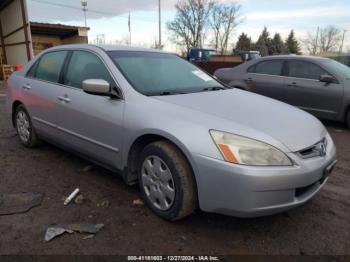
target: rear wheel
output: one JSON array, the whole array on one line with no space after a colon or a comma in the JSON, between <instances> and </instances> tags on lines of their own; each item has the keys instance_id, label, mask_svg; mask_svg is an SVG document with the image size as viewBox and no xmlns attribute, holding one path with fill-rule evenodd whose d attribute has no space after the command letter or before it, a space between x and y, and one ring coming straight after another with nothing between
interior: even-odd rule
<instances>
[{"instance_id":1,"label":"rear wheel","mask_svg":"<svg viewBox=\"0 0 350 262\"><path fill-rule=\"evenodd\" d=\"M23 105L19 105L16 109L15 114L15 125L20 141L24 146L29 147L34 147L38 145L39 144L39 140L35 131L28 113Z\"/></svg>"},{"instance_id":2,"label":"rear wheel","mask_svg":"<svg viewBox=\"0 0 350 262\"><path fill-rule=\"evenodd\" d=\"M177 220L189 215L195 210L197 203L197 195L194 178L190 166L180 150L170 143L165 141L159 141L150 144L145 147L141 154L141 160L139 166L139 183L142 196L147 204L158 216L171 221Z\"/></svg>"}]
</instances>

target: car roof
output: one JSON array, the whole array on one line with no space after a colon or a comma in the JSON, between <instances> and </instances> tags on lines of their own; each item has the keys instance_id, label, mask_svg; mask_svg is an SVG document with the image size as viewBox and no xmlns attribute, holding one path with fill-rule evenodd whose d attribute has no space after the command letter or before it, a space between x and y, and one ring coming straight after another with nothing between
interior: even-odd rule
<instances>
[{"instance_id":1,"label":"car roof","mask_svg":"<svg viewBox=\"0 0 350 262\"><path fill-rule=\"evenodd\" d=\"M300 55L274 55L272 56L266 56L259 58L259 60L263 60L278 59L297 59L313 61L320 61L329 59L330 58L316 56Z\"/></svg>"},{"instance_id":2,"label":"car roof","mask_svg":"<svg viewBox=\"0 0 350 262\"><path fill-rule=\"evenodd\" d=\"M101 49L107 52L108 51L132 51L149 52L168 53L170 53L162 50L147 48L133 47L121 45L107 45L87 44L72 44L70 45L61 45L50 48L45 50L46 51L61 49L79 49L79 48L83 49L94 50L97 48Z\"/></svg>"}]
</instances>

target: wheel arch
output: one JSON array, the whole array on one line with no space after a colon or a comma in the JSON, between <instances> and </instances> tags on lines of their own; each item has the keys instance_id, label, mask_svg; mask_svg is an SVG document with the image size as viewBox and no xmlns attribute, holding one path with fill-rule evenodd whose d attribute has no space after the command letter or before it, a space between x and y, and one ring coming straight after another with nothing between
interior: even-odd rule
<instances>
[{"instance_id":1,"label":"wheel arch","mask_svg":"<svg viewBox=\"0 0 350 262\"><path fill-rule=\"evenodd\" d=\"M347 120L347 115L349 111L350 113L350 101L345 107L345 111L344 109L343 114L341 118L341 119L346 122Z\"/></svg>"},{"instance_id":2,"label":"wheel arch","mask_svg":"<svg viewBox=\"0 0 350 262\"><path fill-rule=\"evenodd\" d=\"M183 143L173 136L163 131L157 130L153 130L151 131L145 132L136 136L132 141L126 148L124 158L124 165L126 172L124 172L125 180L128 184L132 184L136 183L137 179L137 171L139 160L140 154L143 148L147 145L153 142L158 141L166 141L170 143L180 150L180 151L184 156L188 163L193 173L195 181L197 188L197 169L193 159L190 153Z\"/></svg>"},{"instance_id":3,"label":"wheel arch","mask_svg":"<svg viewBox=\"0 0 350 262\"><path fill-rule=\"evenodd\" d=\"M23 105L23 103L18 100L15 100L12 104L11 118L13 127L15 127L15 114L16 110L19 105Z\"/></svg>"}]
</instances>

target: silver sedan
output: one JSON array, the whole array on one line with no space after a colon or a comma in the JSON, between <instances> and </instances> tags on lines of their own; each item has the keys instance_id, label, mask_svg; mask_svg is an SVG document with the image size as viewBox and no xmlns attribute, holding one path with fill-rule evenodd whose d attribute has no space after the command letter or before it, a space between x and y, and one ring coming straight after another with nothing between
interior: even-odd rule
<instances>
[{"instance_id":1,"label":"silver sedan","mask_svg":"<svg viewBox=\"0 0 350 262\"><path fill-rule=\"evenodd\" d=\"M258 95L224 86L198 68L175 55L157 50L111 46L71 45L48 49L26 65L25 69L12 75L7 84L7 107L22 144L27 147L34 147L44 140L75 153L120 174L127 184L139 183L142 196L149 207L159 216L168 220L177 220L189 215L198 207L205 211L244 217L268 215L301 205L313 197L324 185L336 162L336 150L331 138L320 121L307 113L286 104Z\"/></svg>"}]
</instances>

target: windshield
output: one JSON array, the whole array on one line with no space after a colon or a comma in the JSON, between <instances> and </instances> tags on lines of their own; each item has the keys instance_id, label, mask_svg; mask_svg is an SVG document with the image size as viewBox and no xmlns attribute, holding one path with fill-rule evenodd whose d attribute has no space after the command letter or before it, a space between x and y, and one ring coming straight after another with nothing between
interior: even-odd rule
<instances>
[{"instance_id":1,"label":"windshield","mask_svg":"<svg viewBox=\"0 0 350 262\"><path fill-rule=\"evenodd\" d=\"M110 51L108 53L120 71L137 91L145 95L155 95L179 93L188 93L204 91L213 88L224 88L220 83L204 72L199 69L195 66L181 58L171 54L152 52L130 51Z\"/></svg>"},{"instance_id":2,"label":"windshield","mask_svg":"<svg viewBox=\"0 0 350 262\"><path fill-rule=\"evenodd\" d=\"M337 73L345 78L350 79L350 67L349 67L334 60L330 59L325 59L324 62L324 64L330 68L333 72L337 72Z\"/></svg>"}]
</instances>

